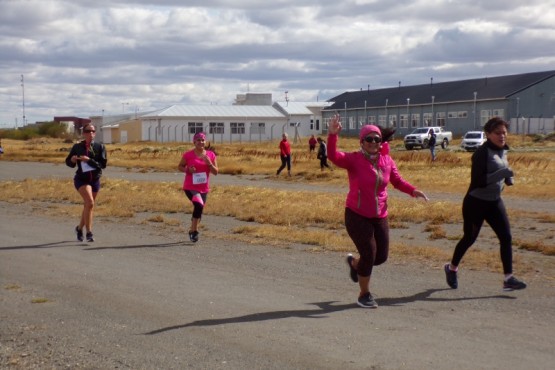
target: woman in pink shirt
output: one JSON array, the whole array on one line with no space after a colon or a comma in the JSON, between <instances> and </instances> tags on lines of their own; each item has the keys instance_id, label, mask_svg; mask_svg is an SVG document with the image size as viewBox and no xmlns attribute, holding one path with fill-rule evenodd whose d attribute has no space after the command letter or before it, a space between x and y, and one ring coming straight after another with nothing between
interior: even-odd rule
<instances>
[{"instance_id":1,"label":"woman in pink shirt","mask_svg":"<svg viewBox=\"0 0 555 370\"><path fill-rule=\"evenodd\" d=\"M361 149L355 152L347 153L337 150L338 135L342 128L339 115L335 115L330 121L328 131L328 157L337 166L348 170L349 190L346 201L345 216L345 223L347 231L360 254L358 259L349 254L347 260L350 270L350 275L352 280L359 283L360 293L357 302L358 306L376 309L377 305L369 290L371 273L374 266L384 263L388 259L389 241L389 235L387 203L387 186L390 182L395 188L413 197L419 197L428 200L425 194L403 179L399 173L395 163L389 154L389 145L387 141L391 139L395 129L381 129L377 126L371 125L364 125L360 131L360 143Z\"/></svg>"},{"instance_id":2,"label":"woman in pink shirt","mask_svg":"<svg viewBox=\"0 0 555 370\"><path fill-rule=\"evenodd\" d=\"M199 237L198 226L202 216L204 206L207 200L207 195L209 191L209 178L210 174L218 175L218 171L216 155L213 151L208 151L205 149L206 137L204 133L200 132L195 134L193 138L194 148L184 153L178 166L178 170L185 173L183 189L187 197L192 203L194 207L190 226L189 235L191 242L197 242Z\"/></svg>"}]
</instances>

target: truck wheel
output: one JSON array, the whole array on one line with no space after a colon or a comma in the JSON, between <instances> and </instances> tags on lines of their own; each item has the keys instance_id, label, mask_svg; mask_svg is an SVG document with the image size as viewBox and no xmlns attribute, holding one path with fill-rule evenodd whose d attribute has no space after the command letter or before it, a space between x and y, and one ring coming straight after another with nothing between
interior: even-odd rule
<instances>
[{"instance_id":1,"label":"truck wheel","mask_svg":"<svg viewBox=\"0 0 555 370\"><path fill-rule=\"evenodd\" d=\"M422 146L422 149L426 149L429 148L429 143L428 139L424 139Z\"/></svg>"},{"instance_id":2,"label":"truck wheel","mask_svg":"<svg viewBox=\"0 0 555 370\"><path fill-rule=\"evenodd\" d=\"M449 144L448 140L446 137L442 142L441 147L443 148L441 149L446 149Z\"/></svg>"},{"instance_id":3,"label":"truck wheel","mask_svg":"<svg viewBox=\"0 0 555 370\"><path fill-rule=\"evenodd\" d=\"M413 148L413 146L409 145L405 145L406 150L412 150Z\"/></svg>"}]
</instances>

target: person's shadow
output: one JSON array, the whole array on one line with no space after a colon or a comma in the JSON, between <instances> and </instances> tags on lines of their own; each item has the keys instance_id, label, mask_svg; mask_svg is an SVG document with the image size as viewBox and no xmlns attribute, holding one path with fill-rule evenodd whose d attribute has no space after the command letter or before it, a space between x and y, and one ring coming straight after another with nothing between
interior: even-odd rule
<instances>
[{"instance_id":1,"label":"person's shadow","mask_svg":"<svg viewBox=\"0 0 555 370\"><path fill-rule=\"evenodd\" d=\"M91 243L74 241L59 241L55 242L31 245L9 246L4 247L0 247L0 251L7 250L34 249L42 249L60 247L89 246L89 248L82 249L86 251L100 250L111 249L118 250L129 249L152 248L164 248L183 245L192 244L194 243L182 242L163 243L151 244L129 245L119 246L101 246L95 247L91 246Z\"/></svg>"},{"instance_id":2,"label":"person's shadow","mask_svg":"<svg viewBox=\"0 0 555 370\"><path fill-rule=\"evenodd\" d=\"M290 318L308 318L319 319L327 317L330 314L341 311L353 309L362 309L353 303L346 304L334 305L337 301L326 301L322 302L307 303L310 305L314 305L318 307L313 309L273 311L226 318L199 320L184 324L165 327L144 333L144 335L154 335L169 331L191 327L200 327L239 323L253 322L257 322ZM451 298L431 298L432 294L439 291L452 290L449 288L444 288L440 289L428 289L422 292L406 297L387 298L375 299L380 306L397 306L418 301L428 301L437 302L456 301L486 299L515 299L515 297L504 295L483 296Z\"/></svg>"}]
</instances>

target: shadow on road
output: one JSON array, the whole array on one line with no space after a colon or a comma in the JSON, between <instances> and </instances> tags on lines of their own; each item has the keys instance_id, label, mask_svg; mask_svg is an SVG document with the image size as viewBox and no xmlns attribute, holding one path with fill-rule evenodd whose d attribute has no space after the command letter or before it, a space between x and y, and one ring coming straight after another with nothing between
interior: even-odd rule
<instances>
[{"instance_id":1,"label":"shadow on road","mask_svg":"<svg viewBox=\"0 0 555 370\"><path fill-rule=\"evenodd\" d=\"M180 242L167 243L153 244L131 245L127 246L116 246L96 247L84 248L85 251L104 250L110 249L119 250L128 249L151 248L163 248L181 245L189 244L193 244L192 242L188 243L180 241Z\"/></svg>"},{"instance_id":2,"label":"shadow on road","mask_svg":"<svg viewBox=\"0 0 555 370\"><path fill-rule=\"evenodd\" d=\"M220 325L237 323L254 322L283 319L295 317L300 318L325 318L326 314L353 309L360 309L356 304L352 303L348 304L332 305L338 301L328 301L322 302L308 303L319 307L316 309L275 311L259 313L227 318L218 319L200 320L185 324L166 327L144 333L144 335L154 335L169 331L191 327L213 326ZM420 293L405 297L376 299L379 305L384 306L393 306L420 301L434 301L438 302L471 300L482 299L515 299L515 297L503 295L451 298L430 298L432 294L439 291L452 290L448 288L442 289L428 289Z\"/></svg>"},{"instance_id":3,"label":"shadow on road","mask_svg":"<svg viewBox=\"0 0 555 370\"><path fill-rule=\"evenodd\" d=\"M33 245L15 246L0 247L0 251L5 250L31 249L48 248L72 246L67 244L71 242L74 246L78 244L74 241L60 241L58 242L54 242L42 244Z\"/></svg>"},{"instance_id":4,"label":"shadow on road","mask_svg":"<svg viewBox=\"0 0 555 370\"><path fill-rule=\"evenodd\" d=\"M57 242L53 242L49 243L32 245L14 246L0 247L0 251L7 250L32 249L49 248L59 247L78 246L89 246L90 244L85 242L67 241L61 241ZM187 244L191 244L193 243L179 242L174 242L172 243L150 244L137 245L123 246L116 246L96 247L84 248L85 251L100 250L112 249L117 250L125 249L148 248L162 248L175 246Z\"/></svg>"}]
</instances>

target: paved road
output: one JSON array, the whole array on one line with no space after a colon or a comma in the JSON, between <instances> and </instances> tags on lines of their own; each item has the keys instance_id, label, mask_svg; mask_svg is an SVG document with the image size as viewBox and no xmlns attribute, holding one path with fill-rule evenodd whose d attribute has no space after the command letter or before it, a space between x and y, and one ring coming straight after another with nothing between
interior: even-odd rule
<instances>
[{"instance_id":1,"label":"paved road","mask_svg":"<svg viewBox=\"0 0 555 370\"><path fill-rule=\"evenodd\" d=\"M348 278L343 256L336 253L309 253L300 246L283 248L206 238L195 244L183 242L182 235L134 222L96 222L99 241L91 244L74 242L65 219L45 216L41 210L26 204L16 205L0 203L0 368L27 369L32 368L211 369L548 369L554 365L553 336L555 329L555 292L552 286L538 281L524 291L503 294L499 275L469 270L462 272L459 290L447 289L441 269L391 261L375 270L373 289L380 307L375 310L362 309L354 304L357 288ZM227 220L218 217L205 217L206 232L217 231Z\"/></svg>"}]
</instances>

